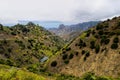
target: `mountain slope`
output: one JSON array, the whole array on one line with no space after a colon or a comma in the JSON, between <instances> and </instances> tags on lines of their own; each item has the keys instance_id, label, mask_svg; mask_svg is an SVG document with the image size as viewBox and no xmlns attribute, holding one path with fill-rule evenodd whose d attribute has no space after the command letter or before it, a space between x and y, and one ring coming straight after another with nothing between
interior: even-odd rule
<instances>
[{"instance_id":1,"label":"mountain slope","mask_svg":"<svg viewBox=\"0 0 120 80\"><path fill-rule=\"evenodd\" d=\"M105 76L116 77L120 77L120 41L120 17L116 17L111 20L108 20L100 23L94 27L86 31L85 31L78 37L74 40L67 46L60 51L56 56L52 58L50 62L48 67L47 68L50 72L66 74L70 74L75 76L79 76L79 77L88 72L94 73L99 76Z\"/></svg>"},{"instance_id":2,"label":"mountain slope","mask_svg":"<svg viewBox=\"0 0 120 80\"><path fill-rule=\"evenodd\" d=\"M66 25L62 24L57 28L52 28L48 30L54 33L62 38L67 41L69 41L75 38L76 37L82 32L88 29L89 28L94 26L100 22L98 21L89 21L91 22L86 22L72 25Z\"/></svg>"},{"instance_id":3,"label":"mountain slope","mask_svg":"<svg viewBox=\"0 0 120 80\"><path fill-rule=\"evenodd\" d=\"M0 64L4 64L12 66L21 67L27 67L30 71L34 71L34 72L38 71L39 68L43 66L43 63L46 60L50 57L55 54L56 51L60 49L64 45L64 41L60 38L59 37L54 35L48 31L43 28L43 27L36 25L31 22L30 22L26 25L24 25L18 24L12 27L7 27L0 25ZM43 60L44 61L41 61L45 56L47 58Z\"/></svg>"}]
</instances>

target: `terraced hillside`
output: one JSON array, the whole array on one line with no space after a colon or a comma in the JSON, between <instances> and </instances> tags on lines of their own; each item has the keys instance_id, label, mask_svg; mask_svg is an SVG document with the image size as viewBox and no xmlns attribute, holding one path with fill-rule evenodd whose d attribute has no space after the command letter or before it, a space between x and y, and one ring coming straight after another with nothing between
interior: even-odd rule
<instances>
[{"instance_id":1,"label":"terraced hillside","mask_svg":"<svg viewBox=\"0 0 120 80\"><path fill-rule=\"evenodd\" d=\"M16 25L11 27L7 27L2 25L0 25L0 64L4 64L12 66L20 67L24 67L31 71L35 72L39 70L43 65L43 61L44 62L56 53L56 51L60 50L63 46L64 45L64 41L60 38L59 37L54 35L48 31L46 30L42 27L38 25L36 25L31 22L30 21L27 25L23 25L19 24Z\"/></svg>"},{"instance_id":2,"label":"terraced hillside","mask_svg":"<svg viewBox=\"0 0 120 80\"><path fill-rule=\"evenodd\" d=\"M84 74L89 72L99 76L107 76L117 78L115 77L120 77L120 40L120 17L116 17L110 20L104 21L100 23L94 27L84 32L78 37L74 40L68 45L60 51L57 54L57 55L52 58L51 59L48 67L47 68L50 72L74 75L75 76L80 77ZM94 80L96 80L95 78Z\"/></svg>"}]
</instances>

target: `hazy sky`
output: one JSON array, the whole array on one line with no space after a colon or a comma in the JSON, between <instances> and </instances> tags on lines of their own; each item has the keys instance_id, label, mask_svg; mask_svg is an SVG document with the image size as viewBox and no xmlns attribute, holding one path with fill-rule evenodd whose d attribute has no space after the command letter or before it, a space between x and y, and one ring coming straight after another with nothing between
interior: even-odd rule
<instances>
[{"instance_id":1,"label":"hazy sky","mask_svg":"<svg viewBox=\"0 0 120 80\"><path fill-rule=\"evenodd\" d=\"M0 21L4 23L15 22L18 20L37 20L46 21L50 20L54 21L71 22L81 22L95 20L99 20L107 18L118 15L120 14L120 0L0 0Z\"/></svg>"}]
</instances>

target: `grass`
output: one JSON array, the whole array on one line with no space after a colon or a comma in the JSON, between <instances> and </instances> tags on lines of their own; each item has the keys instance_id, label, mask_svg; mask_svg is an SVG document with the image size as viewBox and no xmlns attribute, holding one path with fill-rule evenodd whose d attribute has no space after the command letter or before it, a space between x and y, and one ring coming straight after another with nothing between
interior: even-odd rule
<instances>
[{"instance_id":1,"label":"grass","mask_svg":"<svg viewBox=\"0 0 120 80\"><path fill-rule=\"evenodd\" d=\"M26 70L19 69L14 67L10 67L5 65L0 65L0 80L47 80L45 78L37 74L35 74L31 72L29 72Z\"/></svg>"}]
</instances>

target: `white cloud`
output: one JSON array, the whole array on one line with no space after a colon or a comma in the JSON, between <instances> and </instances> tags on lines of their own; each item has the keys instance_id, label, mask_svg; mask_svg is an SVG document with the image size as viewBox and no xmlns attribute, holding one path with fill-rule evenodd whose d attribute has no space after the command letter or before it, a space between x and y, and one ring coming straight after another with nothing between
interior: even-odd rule
<instances>
[{"instance_id":1,"label":"white cloud","mask_svg":"<svg viewBox=\"0 0 120 80\"><path fill-rule=\"evenodd\" d=\"M119 15L120 13L120 8L119 10L120 4L120 0L87 0L0 0L0 18L4 20L8 19L9 20L15 21L16 20L55 20L59 21L76 22L80 22L92 20L99 20L116 15Z\"/></svg>"}]
</instances>

